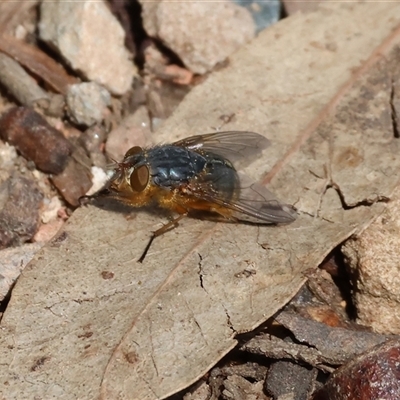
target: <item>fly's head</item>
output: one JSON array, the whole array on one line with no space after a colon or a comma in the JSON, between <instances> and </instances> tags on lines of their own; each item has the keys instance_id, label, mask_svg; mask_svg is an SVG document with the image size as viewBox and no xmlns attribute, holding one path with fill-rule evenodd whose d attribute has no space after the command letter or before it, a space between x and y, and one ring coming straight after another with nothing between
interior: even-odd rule
<instances>
[{"instance_id":1,"label":"fly's head","mask_svg":"<svg viewBox=\"0 0 400 400\"><path fill-rule=\"evenodd\" d=\"M116 164L114 168L114 174L108 186L108 190L118 196L118 194L123 196L128 194L130 195L143 192L148 186L150 179L150 174L149 169L145 162L145 155L143 150L140 146L135 146L128 150L124 157L123 161Z\"/></svg>"},{"instance_id":2,"label":"fly's head","mask_svg":"<svg viewBox=\"0 0 400 400\"><path fill-rule=\"evenodd\" d=\"M127 202L133 206L140 206L147 202L146 190L149 186L150 180L150 174L149 169L145 162L145 153L141 147L135 146L127 151L122 162L115 162L113 168L113 174L108 183L103 189L91 196L84 196L80 198L80 205L86 204L93 200L101 198L112 198L126 203Z\"/></svg>"}]
</instances>

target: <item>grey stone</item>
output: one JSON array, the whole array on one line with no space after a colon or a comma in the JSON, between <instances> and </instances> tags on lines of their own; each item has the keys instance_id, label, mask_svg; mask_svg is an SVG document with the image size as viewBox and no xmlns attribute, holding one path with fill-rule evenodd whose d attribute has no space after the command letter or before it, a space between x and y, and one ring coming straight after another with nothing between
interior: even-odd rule
<instances>
[{"instance_id":1,"label":"grey stone","mask_svg":"<svg viewBox=\"0 0 400 400\"><path fill-rule=\"evenodd\" d=\"M104 112L107 106L110 105L111 99L110 93L105 88L94 82L88 82L72 85L69 87L66 99L67 101L68 112L74 122L84 125L89 126L102 121L104 116Z\"/></svg>"},{"instance_id":2,"label":"grey stone","mask_svg":"<svg viewBox=\"0 0 400 400\"><path fill-rule=\"evenodd\" d=\"M190 70L196 73L203 74L210 70L217 64L223 61L241 46L252 39L255 34L255 24L250 14L246 9L228 1L223 1L215 3L199 2L178 2L162 1L155 3L141 0L143 11L143 21L145 29L149 35L158 37L167 46L176 53Z\"/></svg>"},{"instance_id":3,"label":"grey stone","mask_svg":"<svg viewBox=\"0 0 400 400\"><path fill-rule=\"evenodd\" d=\"M79 72L88 79L103 85L113 94L122 95L130 88L136 69L124 44L124 32L119 23L102 1L93 2L86 0L75 2L67 2L59 0L49 2L45 1L41 6L41 19L39 25L39 37L46 42L63 56L73 69Z\"/></svg>"}]
</instances>

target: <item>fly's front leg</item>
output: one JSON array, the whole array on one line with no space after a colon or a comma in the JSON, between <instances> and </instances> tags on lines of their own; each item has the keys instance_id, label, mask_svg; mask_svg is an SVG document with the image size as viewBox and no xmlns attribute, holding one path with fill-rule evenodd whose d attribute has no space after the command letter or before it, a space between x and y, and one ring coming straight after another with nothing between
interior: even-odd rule
<instances>
[{"instance_id":1,"label":"fly's front leg","mask_svg":"<svg viewBox=\"0 0 400 400\"><path fill-rule=\"evenodd\" d=\"M153 233L143 253L139 259L138 262L142 263L145 258L150 247L155 238L175 228L179 225L179 221L185 217L187 216L187 211L176 218L170 221L162 227L154 232Z\"/></svg>"}]
</instances>

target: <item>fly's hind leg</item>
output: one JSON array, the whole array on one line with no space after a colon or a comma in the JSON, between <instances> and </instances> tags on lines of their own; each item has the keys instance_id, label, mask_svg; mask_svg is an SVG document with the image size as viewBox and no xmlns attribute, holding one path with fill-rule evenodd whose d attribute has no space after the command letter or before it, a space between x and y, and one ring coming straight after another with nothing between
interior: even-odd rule
<instances>
[{"instance_id":1,"label":"fly's hind leg","mask_svg":"<svg viewBox=\"0 0 400 400\"><path fill-rule=\"evenodd\" d=\"M138 258L138 262L142 263L146 257L147 253L151 246L155 238L162 235L167 232L175 228L179 225L179 221L185 217L187 216L187 212L180 214L177 218L176 218L170 221L159 229L154 232L153 233L143 253L139 259Z\"/></svg>"},{"instance_id":2,"label":"fly's hind leg","mask_svg":"<svg viewBox=\"0 0 400 400\"><path fill-rule=\"evenodd\" d=\"M180 220L187 216L187 213L184 213L179 216L178 217L171 220L166 224L159 229L154 232L153 233L153 237L157 237L177 227L178 227L179 223Z\"/></svg>"}]
</instances>

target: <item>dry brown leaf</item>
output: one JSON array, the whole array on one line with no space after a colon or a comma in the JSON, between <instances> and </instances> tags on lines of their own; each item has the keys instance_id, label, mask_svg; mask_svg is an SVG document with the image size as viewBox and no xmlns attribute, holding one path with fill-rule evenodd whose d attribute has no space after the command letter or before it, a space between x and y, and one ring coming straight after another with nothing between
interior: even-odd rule
<instances>
[{"instance_id":1,"label":"dry brown leaf","mask_svg":"<svg viewBox=\"0 0 400 400\"><path fill-rule=\"evenodd\" d=\"M390 196L400 177L399 141L394 134L391 115L391 88L398 75L394 66L398 65L399 53L390 51L400 40L400 9L392 3L344 4L335 3L315 13L294 16L261 33L258 38L231 58L229 67L210 76L206 82L193 90L163 127L159 140L168 142L188 135L207 132L219 124L221 115L236 115L223 129L254 130L266 135L273 143L263 158L255 161L245 172L256 178L270 171L264 180L281 199L296 204L300 211L300 218L289 226L261 227L186 220L175 230L157 239L143 264L137 263L151 231L160 226L160 217L138 212L128 222L123 215L90 207L76 210L63 232L34 258L13 290L12 298L2 321L0 391L5 398L54 397L61 399L162 399L194 382L236 345L235 334L251 330L273 314L289 300L304 282L303 271L317 266L335 246L367 225L384 207L383 199ZM240 272L250 268L256 272L249 276Z\"/></svg>"}]
</instances>

